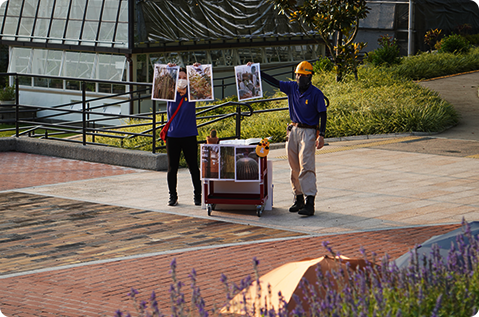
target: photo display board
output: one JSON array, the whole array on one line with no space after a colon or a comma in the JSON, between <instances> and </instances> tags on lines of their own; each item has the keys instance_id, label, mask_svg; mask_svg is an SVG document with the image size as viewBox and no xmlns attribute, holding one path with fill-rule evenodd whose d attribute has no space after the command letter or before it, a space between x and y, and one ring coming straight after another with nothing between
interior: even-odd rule
<instances>
[{"instance_id":1,"label":"photo display board","mask_svg":"<svg viewBox=\"0 0 479 317\"><path fill-rule=\"evenodd\" d=\"M154 67L153 83L152 88L152 95L151 100L176 101L177 84L179 72L179 66L174 66L170 67L170 66L163 64L155 64Z\"/></svg>"},{"instance_id":2,"label":"photo display board","mask_svg":"<svg viewBox=\"0 0 479 317\"><path fill-rule=\"evenodd\" d=\"M214 101L213 79L212 64L207 65L191 66L186 66L187 71L188 87L188 95L189 101L193 102L204 101Z\"/></svg>"},{"instance_id":3,"label":"photo display board","mask_svg":"<svg viewBox=\"0 0 479 317\"><path fill-rule=\"evenodd\" d=\"M201 144L201 178L207 180L226 180L240 182L260 181L260 166L261 162L256 153L256 145L208 144Z\"/></svg>"},{"instance_id":4,"label":"photo display board","mask_svg":"<svg viewBox=\"0 0 479 317\"><path fill-rule=\"evenodd\" d=\"M235 66L235 75L238 100L241 101L257 98L263 97L262 84L260 70L260 63L256 63L249 66L247 65Z\"/></svg>"}]
</instances>

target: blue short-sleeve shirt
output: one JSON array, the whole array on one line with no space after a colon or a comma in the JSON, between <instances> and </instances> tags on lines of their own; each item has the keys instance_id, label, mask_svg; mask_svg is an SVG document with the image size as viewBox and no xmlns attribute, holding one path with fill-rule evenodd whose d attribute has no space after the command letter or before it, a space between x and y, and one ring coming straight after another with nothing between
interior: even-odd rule
<instances>
[{"instance_id":1,"label":"blue short-sleeve shirt","mask_svg":"<svg viewBox=\"0 0 479 317\"><path fill-rule=\"evenodd\" d=\"M178 107L180 102L182 98L184 99L183 103L180 109L170 124L167 135L169 137L179 138L184 137L197 136L198 134L197 126L196 121L196 113L195 102L189 102L187 96L181 96L177 91L176 102L167 102L167 114L168 120L173 115Z\"/></svg>"},{"instance_id":2,"label":"blue short-sleeve shirt","mask_svg":"<svg viewBox=\"0 0 479 317\"><path fill-rule=\"evenodd\" d=\"M288 101L290 117L291 121L293 122L305 124L313 126L318 125L319 121L319 113L327 111L323 93L321 90L312 85L302 94L300 93L298 85L295 81L280 81L280 90L288 96Z\"/></svg>"}]
</instances>

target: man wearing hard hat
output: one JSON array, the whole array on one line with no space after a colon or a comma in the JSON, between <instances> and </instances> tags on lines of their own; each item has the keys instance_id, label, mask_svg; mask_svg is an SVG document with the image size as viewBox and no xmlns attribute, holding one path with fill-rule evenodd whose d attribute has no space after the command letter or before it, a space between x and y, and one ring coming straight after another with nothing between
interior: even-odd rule
<instances>
[{"instance_id":1,"label":"man wearing hard hat","mask_svg":"<svg viewBox=\"0 0 479 317\"><path fill-rule=\"evenodd\" d=\"M327 117L327 110L323 93L316 87L311 84L313 69L311 63L304 61L297 65L295 72L296 82L292 81L280 81L262 71L261 74L263 79L271 85L278 88L288 96L288 101L290 118L292 122L288 127L289 134L286 146L291 173L291 184L294 197L294 203L289 210L291 212L297 212L301 215L312 216L315 210L314 204L317 191L315 165L315 149L321 149L324 145L324 139Z\"/></svg>"}]
</instances>

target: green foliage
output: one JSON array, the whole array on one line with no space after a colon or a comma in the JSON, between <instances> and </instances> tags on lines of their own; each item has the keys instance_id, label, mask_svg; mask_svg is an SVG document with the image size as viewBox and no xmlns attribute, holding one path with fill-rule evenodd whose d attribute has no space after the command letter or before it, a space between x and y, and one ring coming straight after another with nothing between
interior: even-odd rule
<instances>
[{"instance_id":1,"label":"green foliage","mask_svg":"<svg viewBox=\"0 0 479 317\"><path fill-rule=\"evenodd\" d=\"M328 58L326 57L320 57L313 65L313 69L315 73L324 72L329 72L329 71L333 70L334 66L333 62Z\"/></svg>"},{"instance_id":2,"label":"green foliage","mask_svg":"<svg viewBox=\"0 0 479 317\"><path fill-rule=\"evenodd\" d=\"M435 28L437 29L432 29L427 31L424 38L424 42L429 46L429 51L432 52L432 50L437 42L441 33L443 32L441 31L443 30Z\"/></svg>"},{"instance_id":3,"label":"green foliage","mask_svg":"<svg viewBox=\"0 0 479 317\"><path fill-rule=\"evenodd\" d=\"M479 44L479 34L473 34L471 35L464 35L464 38L465 36L466 40L468 40L470 44L478 46Z\"/></svg>"},{"instance_id":4,"label":"green foliage","mask_svg":"<svg viewBox=\"0 0 479 317\"><path fill-rule=\"evenodd\" d=\"M442 54L424 53L413 56L402 58L401 64L391 67L390 71L397 76L405 77L414 80L419 80L432 78L475 70L479 70L479 48L473 48L466 54L440 53Z\"/></svg>"},{"instance_id":5,"label":"green foliage","mask_svg":"<svg viewBox=\"0 0 479 317\"><path fill-rule=\"evenodd\" d=\"M443 100L435 93L420 86L415 83L396 76L385 68L367 67L359 67L360 77L358 81L349 80L341 84L334 83L327 76L315 77L317 86L321 88L331 102L328 112L328 123L326 131L326 137L335 137L357 135L394 133L418 131L427 132L438 132L456 124L458 119L458 115L450 104Z\"/></svg>"},{"instance_id":6,"label":"green foliage","mask_svg":"<svg viewBox=\"0 0 479 317\"><path fill-rule=\"evenodd\" d=\"M366 0L332 0L328 1L312 0L306 0L301 2L286 0L272 0L276 8L280 8L280 13L285 14L289 18L291 22L297 22L301 25L305 24L313 30L319 33L332 56L336 72L336 80L341 81L346 73L352 69L353 73L356 73L358 52L366 45L363 43L353 43L358 31L360 19L364 19L368 14L370 9L367 5Z\"/></svg>"},{"instance_id":7,"label":"green foliage","mask_svg":"<svg viewBox=\"0 0 479 317\"><path fill-rule=\"evenodd\" d=\"M376 66L381 66L379 65L388 66L400 63L399 51L399 47L396 42L396 40L391 37L387 35L385 36L381 36L378 40L380 47L377 49L371 52L367 55L366 61Z\"/></svg>"},{"instance_id":8,"label":"green foliage","mask_svg":"<svg viewBox=\"0 0 479 317\"><path fill-rule=\"evenodd\" d=\"M470 43L463 36L456 34L452 34L442 39L439 43L438 51L441 53L466 53L469 51L470 47Z\"/></svg>"},{"instance_id":9,"label":"green foliage","mask_svg":"<svg viewBox=\"0 0 479 317\"><path fill-rule=\"evenodd\" d=\"M0 89L0 101L8 101L15 100L16 95L14 86L10 86L6 85L3 89Z\"/></svg>"}]
</instances>

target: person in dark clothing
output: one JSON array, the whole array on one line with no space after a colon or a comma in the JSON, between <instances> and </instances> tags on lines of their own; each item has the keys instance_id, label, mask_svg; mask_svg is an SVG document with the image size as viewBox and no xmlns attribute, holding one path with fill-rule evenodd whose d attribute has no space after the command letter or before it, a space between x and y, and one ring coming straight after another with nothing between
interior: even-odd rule
<instances>
[{"instance_id":1,"label":"person in dark clothing","mask_svg":"<svg viewBox=\"0 0 479 317\"><path fill-rule=\"evenodd\" d=\"M327 117L327 110L323 93L316 87L312 85L311 81L313 73L313 66L308 62L303 60L297 67L295 71L296 77L296 81L280 81L269 75L261 71L261 78L272 86L278 88L288 96L288 104L291 123L288 127L289 132L286 147L291 173L291 179L290 180L294 197L294 202L288 211L297 212L301 215L312 216L315 211L315 198L317 191L315 165L315 149L321 149L324 145L324 139Z\"/></svg>"},{"instance_id":2,"label":"person in dark clothing","mask_svg":"<svg viewBox=\"0 0 479 317\"><path fill-rule=\"evenodd\" d=\"M183 151L184 156L190 172L192 181L194 188L194 204L198 206L201 205L201 188L200 173L198 165L198 149L197 140L198 132L196 122L196 102L188 102L187 89L187 77L186 68L180 67L177 85L177 91L176 102L167 102L167 114L168 118L172 117L182 101L181 107L169 126L166 139L166 146L168 162L167 179L169 194L168 206L175 206L178 204L177 183L177 176L181 152ZM176 64L169 63L168 66L176 66ZM193 65L197 67L201 65L197 63Z\"/></svg>"}]
</instances>

